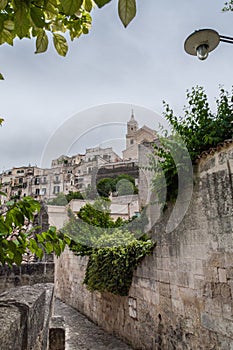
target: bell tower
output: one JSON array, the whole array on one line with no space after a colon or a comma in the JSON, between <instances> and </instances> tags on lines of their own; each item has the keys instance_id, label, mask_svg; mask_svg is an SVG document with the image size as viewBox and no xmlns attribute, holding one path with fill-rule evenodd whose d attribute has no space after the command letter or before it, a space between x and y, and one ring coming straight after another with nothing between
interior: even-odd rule
<instances>
[{"instance_id":1,"label":"bell tower","mask_svg":"<svg viewBox=\"0 0 233 350\"><path fill-rule=\"evenodd\" d=\"M135 138L134 138L136 131L137 133L138 127L138 122L135 120L134 115L134 111L132 110L131 118L130 119L127 124L126 144L126 149L127 149L135 143Z\"/></svg>"}]
</instances>

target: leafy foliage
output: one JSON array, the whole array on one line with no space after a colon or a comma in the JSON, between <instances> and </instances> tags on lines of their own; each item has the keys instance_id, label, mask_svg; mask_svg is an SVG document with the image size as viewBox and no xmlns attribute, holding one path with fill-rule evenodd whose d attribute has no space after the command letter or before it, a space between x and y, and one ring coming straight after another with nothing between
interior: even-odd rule
<instances>
[{"instance_id":1,"label":"leafy foliage","mask_svg":"<svg viewBox=\"0 0 233 350\"><path fill-rule=\"evenodd\" d=\"M25 219L33 222L34 214L40 210L40 204L30 197L26 197L17 202L8 202L4 211L0 215L0 263L5 264L6 263L11 266L14 263L18 265L22 262L23 255L29 251L41 259L45 251L47 253L55 252L58 257L64 249L66 244L70 244L70 239L64 235L59 237L55 227L50 227L48 231L40 234L33 234L33 232L36 228L29 231L25 229Z\"/></svg>"},{"instance_id":2,"label":"leafy foliage","mask_svg":"<svg viewBox=\"0 0 233 350\"><path fill-rule=\"evenodd\" d=\"M224 6L223 11L233 11L233 0L232 0L225 2Z\"/></svg>"},{"instance_id":3,"label":"leafy foliage","mask_svg":"<svg viewBox=\"0 0 233 350\"><path fill-rule=\"evenodd\" d=\"M155 146L155 154L159 160L152 165L156 174L153 180L153 186L160 199L164 192L164 187L167 187L167 200L175 199L178 189L178 167L185 169L187 162L187 153L181 151L186 148L193 163L202 152L217 146L217 144L225 140L233 138L233 95L221 88L219 97L216 101L217 106L217 110L215 114L211 112L206 95L203 88L198 86L187 92L187 98L188 104L184 109L184 117L176 117L172 109L170 109L169 105L164 103L165 109L164 115L171 127L172 131L172 135L168 136L166 132L164 137L160 138L161 145ZM174 162L173 154L182 155ZM166 182L163 181L163 176L165 176Z\"/></svg>"},{"instance_id":4,"label":"leafy foliage","mask_svg":"<svg viewBox=\"0 0 233 350\"><path fill-rule=\"evenodd\" d=\"M216 100L217 108L216 114L211 112L206 95L202 87L196 87L191 90L192 91L187 93L188 106L184 108L184 117L177 118L167 104L165 104L166 111L165 113L165 117L168 121L173 129L181 138L184 142L189 152L192 161L194 161L198 155L212 147L215 147L218 143L223 141L223 140L232 138L233 132L233 94L230 94L222 88L220 90L220 94L219 99Z\"/></svg>"},{"instance_id":5,"label":"leafy foliage","mask_svg":"<svg viewBox=\"0 0 233 350\"><path fill-rule=\"evenodd\" d=\"M79 191L75 192L69 191L69 192L66 196L67 201L68 203L73 199L83 199L83 196Z\"/></svg>"},{"instance_id":6,"label":"leafy foliage","mask_svg":"<svg viewBox=\"0 0 233 350\"><path fill-rule=\"evenodd\" d=\"M71 245L78 245L82 255L89 255L90 250L94 245L96 241L101 235L104 229L113 229L119 227L123 225L123 220L119 218L115 221L111 218L110 211L110 200L105 200L97 199L94 204L88 203L80 209L77 218L70 209L69 213L69 222L65 226L62 231L64 234L69 236L72 240Z\"/></svg>"},{"instance_id":7,"label":"leafy foliage","mask_svg":"<svg viewBox=\"0 0 233 350\"><path fill-rule=\"evenodd\" d=\"M59 55L66 56L68 49L67 41L64 33L68 32L71 40L78 38L83 34L88 34L92 23L92 18L90 14L95 4L101 8L112 0L29 0L0 0L0 45L6 43L12 46L16 36L20 39L27 38L36 38L36 49L35 53L41 53L46 51L48 47L48 33L52 34L54 47ZM129 24L136 14L136 4L135 0L119 0L119 15L125 27ZM0 74L0 80L4 79L2 74Z\"/></svg>"},{"instance_id":8,"label":"leafy foliage","mask_svg":"<svg viewBox=\"0 0 233 350\"><path fill-rule=\"evenodd\" d=\"M127 224L120 219L115 222L111 219L109 210L110 200L98 200L92 205L88 204L81 209L76 219L70 211L70 222L63 228L63 233L71 238L70 248L76 255L85 256L89 256L89 260L87 268L84 282L90 290L107 291L116 294L123 295L127 295L132 281L133 272L143 257L151 253L155 244L146 236L141 231L138 238L131 232L127 228Z\"/></svg>"},{"instance_id":9,"label":"leafy foliage","mask_svg":"<svg viewBox=\"0 0 233 350\"><path fill-rule=\"evenodd\" d=\"M59 55L65 56L68 49L66 38L61 33L69 32L71 40L77 38L82 34L87 34L91 26L92 18L91 20L90 12L94 4L92 1L88 1L88 8L86 11L86 5L87 1L61 0L36 0L32 1L20 0L0 1L0 44L7 43L12 46L15 38L36 38L36 53L45 52L48 46L48 38L47 33L50 32L53 36L54 46Z\"/></svg>"},{"instance_id":10,"label":"leafy foliage","mask_svg":"<svg viewBox=\"0 0 233 350\"><path fill-rule=\"evenodd\" d=\"M57 194L55 198L48 200L47 204L49 205L53 205L64 206L68 204L72 199L83 199L83 197L81 193L79 192L75 192L69 191L69 192L66 196L65 194L61 192Z\"/></svg>"},{"instance_id":11,"label":"leafy foliage","mask_svg":"<svg viewBox=\"0 0 233 350\"><path fill-rule=\"evenodd\" d=\"M90 291L97 290L101 292L105 291L122 296L127 296L132 282L133 272L143 258L147 255L152 253L155 244L147 237L143 237L140 239L136 239L131 233L122 231L118 229L111 235L104 233L96 242L97 248L94 248L88 262L87 270L84 281Z\"/></svg>"},{"instance_id":12,"label":"leafy foliage","mask_svg":"<svg viewBox=\"0 0 233 350\"><path fill-rule=\"evenodd\" d=\"M127 174L122 174L114 178L105 178L100 180L97 184L97 190L100 196L105 197L109 197L110 193L117 192L119 196L132 194L136 194L138 193L138 189L135 185L135 179L131 176Z\"/></svg>"}]
</instances>

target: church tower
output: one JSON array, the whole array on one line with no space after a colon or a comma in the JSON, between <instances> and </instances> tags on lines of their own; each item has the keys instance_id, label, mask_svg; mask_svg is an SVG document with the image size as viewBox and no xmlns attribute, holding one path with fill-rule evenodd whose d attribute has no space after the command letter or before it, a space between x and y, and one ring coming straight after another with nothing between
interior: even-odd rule
<instances>
[{"instance_id":1,"label":"church tower","mask_svg":"<svg viewBox=\"0 0 233 350\"><path fill-rule=\"evenodd\" d=\"M134 118L134 113L132 109L132 112L131 117L127 124L126 144L126 149L127 149L135 143L135 134L138 130L138 123Z\"/></svg>"}]
</instances>

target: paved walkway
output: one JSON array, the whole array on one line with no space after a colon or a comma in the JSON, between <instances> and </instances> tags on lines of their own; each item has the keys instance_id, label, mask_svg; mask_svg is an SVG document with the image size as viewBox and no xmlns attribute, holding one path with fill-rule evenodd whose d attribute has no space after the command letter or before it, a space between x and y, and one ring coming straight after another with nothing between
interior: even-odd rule
<instances>
[{"instance_id":1,"label":"paved walkway","mask_svg":"<svg viewBox=\"0 0 233 350\"><path fill-rule=\"evenodd\" d=\"M89 320L83 315L73 308L69 306L57 299L55 303L55 315L63 316L65 321L66 333L66 350L128 350L132 350L132 348L117 338L108 334L99 327Z\"/></svg>"}]
</instances>

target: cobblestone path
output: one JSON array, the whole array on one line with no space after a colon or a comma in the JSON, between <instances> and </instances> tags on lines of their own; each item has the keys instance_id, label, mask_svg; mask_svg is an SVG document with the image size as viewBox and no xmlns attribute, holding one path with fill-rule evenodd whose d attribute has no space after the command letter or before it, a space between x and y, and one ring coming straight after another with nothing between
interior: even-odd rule
<instances>
[{"instance_id":1,"label":"cobblestone path","mask_svg":"<svg viewBox=\"0 0 233 350\"><path fill-rule=\"evenodd\" d=\"M55 315L63 316L65 321L66 333L66 350L132 350L132 348L117 338L108 334L102 329L89 320L83 315L73 308L69 306L57 299L55 303Z\"/></svg>"}]
</instances>

